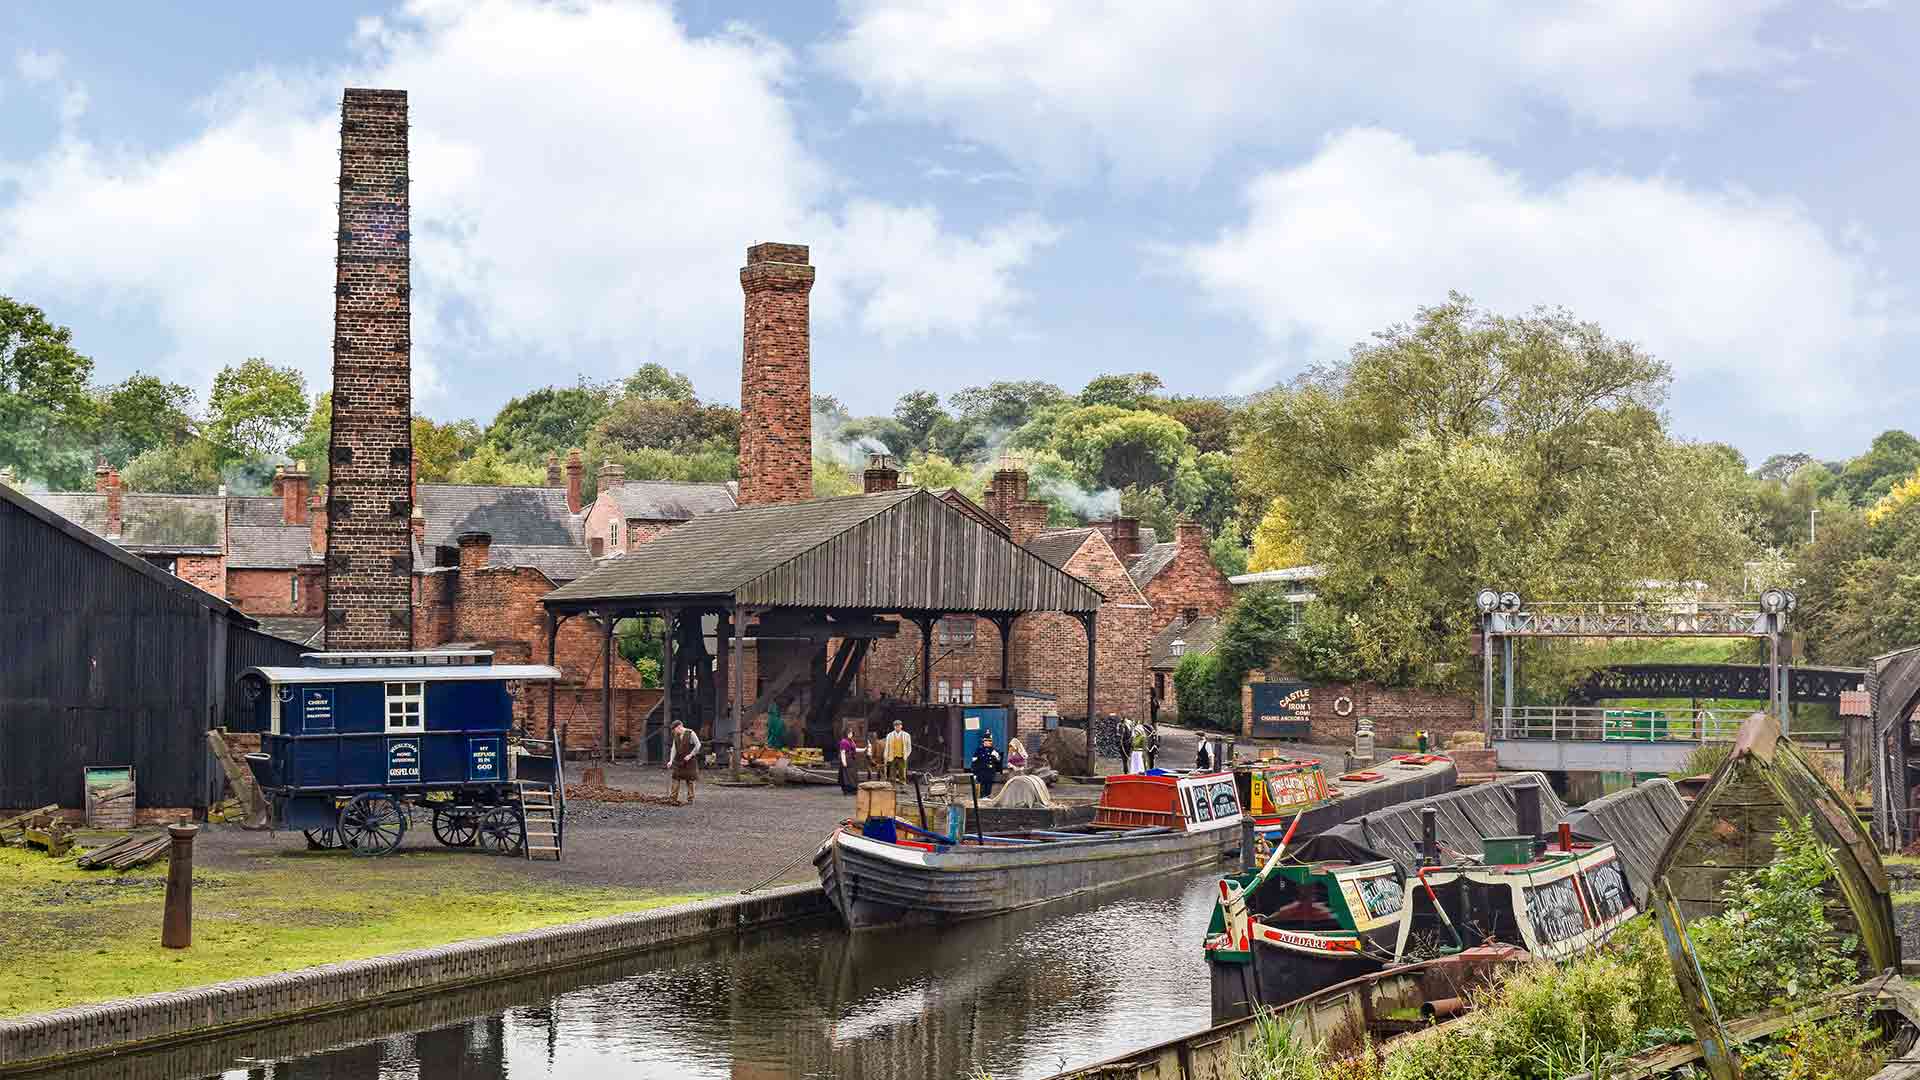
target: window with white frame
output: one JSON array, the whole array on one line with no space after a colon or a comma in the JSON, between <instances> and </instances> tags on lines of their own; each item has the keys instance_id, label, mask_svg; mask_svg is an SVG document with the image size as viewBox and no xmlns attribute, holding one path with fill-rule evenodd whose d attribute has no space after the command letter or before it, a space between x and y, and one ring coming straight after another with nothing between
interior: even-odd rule
<instances>
[{"instance_id":1,"label":"window with white frame","mask_svg":"<svg viewBox=\"0 0 1920 1080\"><path fill-rule=\"evenodd\" d=\"M299 601L299 581L298 574L296 573L289 576L290 591L289 595L290 605L297 605Z\"/></svg>"},{"instance_id":2,"label":"window with white frame","mask_svg":"<svg viewBox=\"0 0 1920 1080\"><path fill-rule=\"evenodd\" d=\"M944 704L949 703L953 700L951 693L951 688L948 680L943 679L937 681L935 702Z\"/></svg>"},{"instance_id":3,"label":"window with white frame","mask_svg":"<svg viewBox=\"0 0 1920 1080\"><path fill-rule=\"evenodd\" d=\"M974 700L974 680L965 678L960 685L958 701L963 704L972 704Z\"/></svg>"},{"instance_id":4,"label":"window with white frame","mask_svg":"<svg viewBox=\"0 0 1920 1080\"><path fill-rule=\"evenodd\" d=\"M424 699L423 684L419 682L390 682L385 684L386 696L386 731L391 732L416 732L424 729Z\"/></svg>"},{"instance_id":5,"label":"window with white frame","mask_svg":"<svg viewBox=\"0 0 1920 1080\"><path fill-rule=\"evenodd\" d=\"M975 641L976 619L973 615L965 616L949 616L941 618L937 624L938 641L942 646L971 644Z\"/></svg>"},{"instance_id":6,"label":"window with white frame","mask_svg":"<svg viewBox=\"0 0 1920 1080\"><path fill-rule=\"evenodd\" d=\"M619 534L620 524L617 519L609 523L608 546L610 550L617 548L619 543Z\"/></svg>"}]
</instances>

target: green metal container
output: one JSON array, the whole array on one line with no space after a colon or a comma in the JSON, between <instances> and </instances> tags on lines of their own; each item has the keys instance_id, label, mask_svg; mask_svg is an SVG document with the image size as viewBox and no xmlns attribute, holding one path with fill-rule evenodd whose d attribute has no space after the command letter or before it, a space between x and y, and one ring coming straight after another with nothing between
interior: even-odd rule
<instances>
[{"instance_id":1,"label":"green metal container","mask_svg":"<svg viewBox=\"0 0 1920 1080\"><path fill-rule=\"evenodd\" d=\"M1488 837L1483 839L1483 860L1490 865L1520 865L1532 862L1535 837Z\"/></svg>"}]
</instances>

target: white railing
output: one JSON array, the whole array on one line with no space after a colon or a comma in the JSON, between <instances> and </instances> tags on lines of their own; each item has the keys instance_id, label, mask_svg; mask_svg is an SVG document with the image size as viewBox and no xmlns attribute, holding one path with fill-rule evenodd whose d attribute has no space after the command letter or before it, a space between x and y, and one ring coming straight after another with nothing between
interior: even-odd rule
<instances>
[{"instance_id":1,"label":"white railing","mask_svg":"<svg viewBox=\"0 0 1920 1080\"><path fill-rule=\"evenodd\" d=\"M1493 738L1636 743L1662 743L1731 740L1754 710L1750 708L1716 709L1682 708L1646 710L1580 706L1525 706L1496 709L1493 720Z\"/></svg>"}]
</instances>

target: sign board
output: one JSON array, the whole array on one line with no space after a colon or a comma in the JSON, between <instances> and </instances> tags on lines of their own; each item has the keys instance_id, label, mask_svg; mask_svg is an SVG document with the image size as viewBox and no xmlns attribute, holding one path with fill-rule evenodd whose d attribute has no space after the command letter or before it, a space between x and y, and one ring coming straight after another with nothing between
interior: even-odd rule
<instances>
[{"instance_id":1,"label":"sign board","mask_svg":"<svg viewBox=\"0 0 1920 1080\"><path fill-rule=\"evenodd\" d=\"M1310 735L1310 709L1311 689L1307 684L1295 682L1251 683L1254 736L1306 740Z\"/></svg>"},{"instance_id":2,"label":"sign board","mask_svg":"<svg viewBox=\"0 0 1920 1080\"><path fill-rule=\"evenodd\" d=\"M1230 773L1208 773L1179 778L1178 795L1188 831L1205 831L1237 825L1242 814L1234 779Z\"/></svg>"},{"instance_id":3,"label":"sign board","mask_svg":"<svg viewBox=\"0 0 1920 1080\"><path fill-rule=\"evenodd\" d=\"M497 738L474 738L469 740L468 781L498 781L501 777L501 740Z\"/></svg>"},{"instance_id":4,"label":"sign board","mask_svg":"<svg viewBox=\"0 0 1920 1080\"><path fill-rule=\"evenodd\" d=\"M335 730L334 711L334 687L302 687L301 692L303 727L304 733L330 733Z\"/></svg>"},{"instance_id":5,"label":"sign board","mask_svg":"<svg viewBox=\"0 0 1920 1080\"><path fill-rule=\"evenodd\" d=\"M388 742L387 782L392 783L418 783L421 777L420 742L416 739L393 739Z\"/></svg>"}]
</instances>

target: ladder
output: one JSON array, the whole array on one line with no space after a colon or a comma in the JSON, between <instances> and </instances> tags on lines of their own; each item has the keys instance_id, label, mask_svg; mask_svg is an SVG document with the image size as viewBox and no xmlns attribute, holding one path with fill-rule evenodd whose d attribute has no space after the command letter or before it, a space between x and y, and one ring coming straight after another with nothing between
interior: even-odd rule
<instances>
[{"instance_id":1,"label":"ladder","mask_svg":"<svg viewBox=\"0 0 1920 1080\"><path fill-rule=\"evenodd\" d=\"M551 858L554 862L560 860L562 851L562 808L556 804L552 785L542 783L520 782L520 798L525 828L524 852L528 860Z\"/></svg>"}]
</instances>

